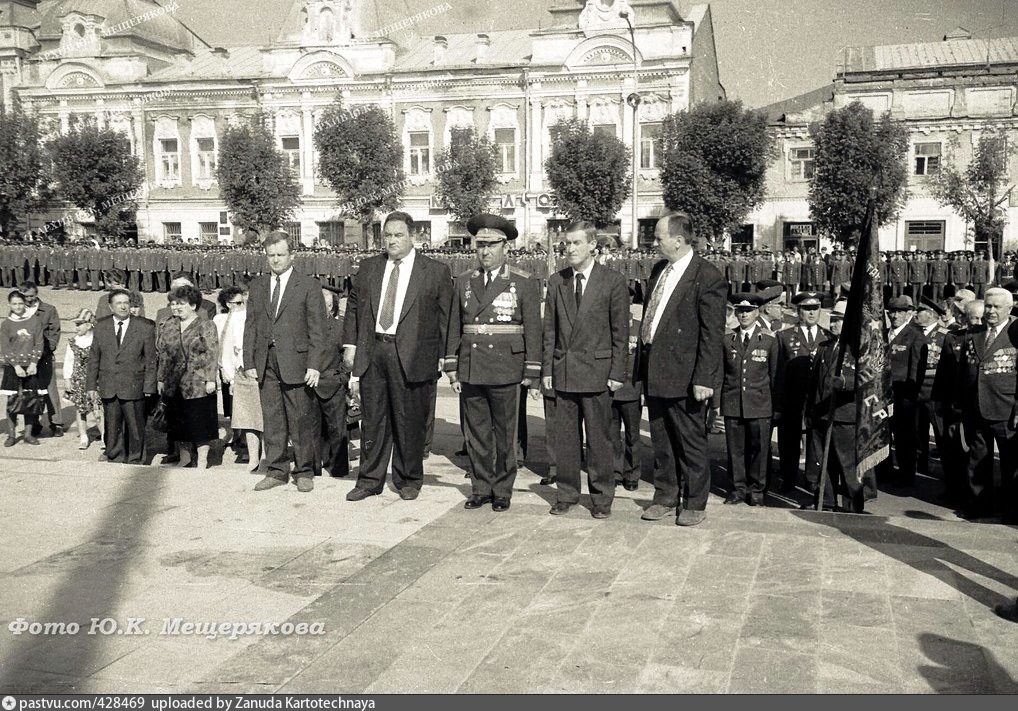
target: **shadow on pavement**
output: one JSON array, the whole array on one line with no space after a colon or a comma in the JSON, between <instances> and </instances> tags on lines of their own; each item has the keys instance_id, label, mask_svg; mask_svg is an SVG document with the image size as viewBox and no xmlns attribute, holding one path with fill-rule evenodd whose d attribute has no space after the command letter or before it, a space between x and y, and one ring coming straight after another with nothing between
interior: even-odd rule
<instances>
[{"instance_id":1,"label":"shadow on pavement","mask_svg":"<svg viewBox=\"0 0 1018 711\"><path fill-rule=\"evenodd\" d=\"M934 665L919 665L917 670L934 691L952 693L1015 693L1018 689L1018 681L997 660L993 652L978 644L952 639L929 633L923 633L917 636L922 652Z\"/></svg>"}]
</instances>

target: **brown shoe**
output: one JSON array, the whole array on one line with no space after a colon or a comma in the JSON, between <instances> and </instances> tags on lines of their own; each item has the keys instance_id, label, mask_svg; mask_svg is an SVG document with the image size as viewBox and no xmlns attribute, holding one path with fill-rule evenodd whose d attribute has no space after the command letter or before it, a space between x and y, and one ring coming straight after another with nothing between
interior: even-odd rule
<instances>
[{"instance_id":1,"label":"brown shoe","mask_svg":"<svg viewBox=\"0 0 1018 711\"><path fill-rule=\"evenodd\" d=\"M706 512L702 510L695 510L683 509L677 516L676 524L680 526L694 526L699 524L706 520Z\"/></svg>"},{"instance_id":2,"label":"brown shoe","mask_svg":"<svg viewBox=\"0 0 1018 711\"><path fill-rule=\"evenodd\" d=\"M305 476L297 478L296 482L297 490L302 493L307 493L313 490L314 486L314 482L313 477Z\"/></svg>"},{"instance_id":3,"label":"brown shoe","mask_svg":"<svg viewBox=\"0 0 1018 711\"><path fill-rule=\"evenodd\" d=\"M262 491L277 487L286 485L287 481L270 476L265 476L262 480L257 483L254 488L255 491Z\"/></svg>"}]
</instances>

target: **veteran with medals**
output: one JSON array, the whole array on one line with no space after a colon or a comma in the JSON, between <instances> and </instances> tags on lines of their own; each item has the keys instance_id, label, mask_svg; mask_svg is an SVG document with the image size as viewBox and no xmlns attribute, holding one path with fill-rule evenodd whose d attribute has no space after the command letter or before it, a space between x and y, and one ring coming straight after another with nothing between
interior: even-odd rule
<instances>
[{"instance_id":1,"label":"veteran with medals","mask_svg":"<svg viewBox=\"0 0 1018 711\"><path fill-rule=\"evenodd\" d=\"M478 267L456 276L454 301L451 309L444 368L456 392L460 394L466 446L471 465L472 494L465 503L466 509L477 509L490 502L494 511L506 511L509 507L517 469L515 450L518 403L520 385L533 386L531 393L537 398L542 358L542 326L538 282L506 265L506 242L517 238L517 229L508 221L496 215L480 214L468 221L467 227L477 251Z\"/></svg>"}]
</instances>

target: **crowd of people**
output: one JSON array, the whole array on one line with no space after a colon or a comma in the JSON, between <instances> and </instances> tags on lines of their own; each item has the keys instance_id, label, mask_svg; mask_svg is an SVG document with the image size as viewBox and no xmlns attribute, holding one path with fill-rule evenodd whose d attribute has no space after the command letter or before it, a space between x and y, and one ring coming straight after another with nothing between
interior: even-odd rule
<instances>
[{"instance_id":1,"label":"crowd of people","mask_svg":"<svg viewBox=\"0 0 1018 711\"><path fill-rule=\"evenodd\" d=\"M293 483L301 493L313 490L316 473L346 474L347 399L358 396L362 406L362 450L357 482L346 498L353 503L381 493L388 477L404 501L420 496L440 369L458 397L472 489L464 507L507 511L511 506L527 398L544 401L550 470L541 483L556 488L550 514L563 515L580 503L584 471L594 519L611 517L616 485L632 491L640 487L639 422L647 406L653 452L653 500L641 518L694 526L705 521L711 482L707 442L717 413L723 418L728 460L725 505L764 506L767 497L804 489L824 509L862 513L880 479L908 493L919 471L931 474L930 432L942 465L944 497L968 519L1018 523L1018 405L1018 321L1012 316L1018 284L1001 264L994 270L977 254L885 255L887 362L891 380L890 434L893 454L877 470L860 471L857 449L856 362L838 352L855 255L760 255L723 255L700 250L688 216L669 213L655 225L656 261L637 276L616 267L640 262L599 248L597 228L581 221L565 230L558 269L542 279L510 259L517 229L502 217L480 214L466 224L475 244L468 269L462 255L434 254L414 247L412 217L395 211L383 221L383 253L356 254L356 271L336 276L306 257L301 268L285 231L267 234L259 249L239 252L244 277L222 285L219 308L201 295L202 270L166 275L170 306L151 321L142 315L133 286L161 283L112 264L103 274L114 282L105 299L110 316L79 312L63 366L81 429L100 403L106 460L141 463L147 418L163 421L172 450L165 461L207 467L209 442L218 435L217 390L222 389L236 448L267 467L258 492ZM60 320L42 301L26 270L4 257L3 276L23 279L8 295L10 314L0 328L8 413L24 416L24 441L32 445L46 410L55 433L62 428L52 383ZM819 324L823 303L833 303L828 329ZM776 427L779 465L772 469L770 447ZM995 486L994 449L999 454L1000 486ZM633 301L643 302L641 319L632 317ZM61 266L55 286L71 284ZM795 320L788 320L782 305L794 306ZM80 285L94 286L90 267Z\"/></svg>"}]
</instances>

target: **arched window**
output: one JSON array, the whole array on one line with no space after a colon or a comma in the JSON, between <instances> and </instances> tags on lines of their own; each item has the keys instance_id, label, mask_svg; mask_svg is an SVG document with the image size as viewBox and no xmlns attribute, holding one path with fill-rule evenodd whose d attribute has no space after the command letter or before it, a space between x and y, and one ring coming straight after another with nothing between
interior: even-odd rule
<instances>
[{"instance_id":1,"label":"arched window","mask_svg":"<svg viewBox=\"0 0 1018 711\"><path fill-rule=\"evenodd\" d=\"M321 10L319 14L318 31L318 37L321 42L328 43L332 43L334 39L336 23L334 14L331 8L326 7Z\"/></svg>"}]
</instances>

